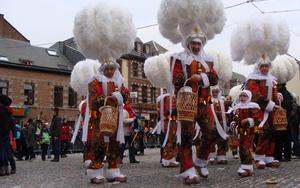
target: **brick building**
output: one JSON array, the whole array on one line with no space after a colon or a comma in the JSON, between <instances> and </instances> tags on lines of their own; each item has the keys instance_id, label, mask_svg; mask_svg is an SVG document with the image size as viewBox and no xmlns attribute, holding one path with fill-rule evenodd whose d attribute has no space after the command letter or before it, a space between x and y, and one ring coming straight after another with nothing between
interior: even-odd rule
<instances>
[{"instance_id":1,"label":"brick building","mask_svg":"<svg viewBox=\"0 0 300 188\"><path fill-rule=\"evenodd\" d=\"M78 97L74 91L69 86L69 81L70 75L73 65L66 57L54 49L41 48L31 45L28 40L4 19L3 14L0 17L0 93L5 94L11 97L13 101L14 113L15 117L21 121L26 121L28 118L41 119L45 121L51 121L54 106L61 109L61 116L69 121L74 121L77 113L77 105Z\"/></svg>"},{"instance_id":2,"label":"brick building","mask_svg":"<svg viewBox=\"0 0 300 188\"><path fill-rule=\"evenodd\" d=\"M130 89L133 102L133 106L137 112L141 113L147 120L149 120L152 125L157 116L156 107L156 99L160 94L160 89L153 87L146 77L144 73L144 63L147 58L153 56L166 52L167 50L154 41L149 41L151 42L143 43L138 37L135 42L135 46L134 50L130 53L122 56L119 63L122 63L122 74L126 75L127 87Z\"/></svg>"}]
</instances>

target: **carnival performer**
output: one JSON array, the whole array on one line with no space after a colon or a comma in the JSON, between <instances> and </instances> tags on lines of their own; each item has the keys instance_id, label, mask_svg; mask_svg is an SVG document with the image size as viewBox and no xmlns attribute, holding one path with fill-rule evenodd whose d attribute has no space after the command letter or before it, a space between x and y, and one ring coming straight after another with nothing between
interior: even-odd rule
<instances>
[{"instance_id":1,"label":"carnival performer","mask_svg":"<svg viewBox=\"0 0 300 188\"><path fill-rule=\"evenodd\" d=\"M228 120L227 122L226 112L228 111L229 107L229 102L225 101L221 94L221 90L220 90L219 86L212 86L211 89L212 97L211 101L212 101L211 107L214 115L215 123L221 125L222 129L226 132L227 132L227 128ZM228 150L227 140L222 138L221 136L218 136L216 142L217 147L216 156L217 164L227 164L228 162L226 157L226 153ZM212 148L212 152L215 152L215 145L213 145ZM209 161L212 162L212 160Z\"/></svg>"},{"instance_id":2,"label":"carnival performer","mask_svg":"<svg viewBox=\"0 0 300 188\"><path fill-rule=\"evenodd\" d=\"M86 158L91 160L86 173L91 182L95 184L100 184L107 181L112 182L127 182L127 177L121 173L118 164L120 160L120 150L119 145L124 143L123 116L123 94L126 90L124 86L124 80L119 70L119 64L115 61L123 54L129 53L133 48L134 41L136 37L136 30L129 12L121 7L109 6L103 3L100 3L95 6L85 8L76 15L74 23L74 37L79 49L87 59L97 59L101 64L100 68L82 66L84 67L77 72L83 72L72 79L71 74L71 82L75 88L80 91L82 90L86 97L86 108L83 126L82 140L86 143L90 127L91 137L89 141L91 145L86 148ZM105 157L108 163L107 169L104 169L103 162ZM95 73L91 79L90 72Z\"/></svg>"},{"instance_id":3,"label":"carnival performer","mask_svg":"<svg viewBox=\"0 0 300 188\"><path fill-rule=\"evenodd\" d=\"M195 184L199 183L199 176L196 171L196 167L199 172L200 176L208 178L207 162L211 147L215 142L217 133L212 112L210 108L210 86L215 86L218 82L218 77L213 67L213 59L205 53L203 48L208 40L214 38L215 35L221 33L225 24L225 19L223 3L219 0L213 1L202 0L192 1L173 0L175 1L162 0L158 14L158 23L161 34L175 44L181 42L185 50L183 52L171 55L169 66L170 68L170 81L168 86L160 88L166 88L170 94L170 99L174 96L178 98L180 91L187 92L189 96L193 96L194 100L176 100L177 122L177 141L180 145L179 149L180 163L181 164L180 175L183 179L185 184ZM197 135L195 140L197 151L195 163L192 158L192 150L193 138L195 138L195 129L196 121L201 128L202 132L202 136L200 141ZM180 106L191 112L190 114L179 113L178 106ZM182 105L182 101L189 102L192 104ZM149 80L153 77L155 81L155 76L147 76ZM204 16L201 12L207 12L208 14ZM160 73L164 70L158 70ZM188 121L184 121L187 117Z\"/></svg>"},{"instance_id":4,"label":"carnival performer","mask_svg":"<svg viewBox=\"0 0 300 188\"><path fill-rule=\"evenodd\" d=\"M179 165L180 164L176 161L177 153L178 155L178 150L176 140L176 127L177 129L176 119L177 115L176 110L172 110L172 112L170 112L171 109L175 109L176 105L176 98L173 96L172 100L170 100L170 94L161 94L157 99L157 111L160 118L160 121L159 121L157 126L154 131L156 131L158 135L159 134L164 134L164 139L162 140L161 149L161 163L163 167L178 167Z\"/></svg>"},{"instance_id":5,"label":"carnival performer","mask_svg":"<svg viewBox=\"0 0 300 188\"><path fill-rule=\"evenodd\" d=\"M120 124L111 137L106 136L101 130L100 126L101 114L99 111L100 108L106 105L112 106L120 109L123 104L123 98L121 94L123 85L123 80L121 75L119 71L119 65L115 62L112 61L107 63L102 63L99 74L95 76L95 80L92 81L89 85L89 104L88 104L90 113L91 115L90 119L90 123L92 127L92 134L91 145L90 150L87 151L87 156L91 156L92 159L87 171L87 175L90 176L92 183L99 183L104 181L103 161L105 156L107 157L108 165L108 169L106 172L106 179L109 181L113 181L126 182L126 176L122 175L117 165L120 158L119 142L124 141L124 135L120 135L124 128ZM123 113L120 115L123 116Z\"/></svg>"},{"instance_id":6,"label":"carnival performer","mask_svg":"<svg viewBox=\"0 0 300 188\"><path fill-rule=\"evenodd\" d=\"M289 42L289 31L287 23L282 20L274 19L269 16L263 15L256 18L255 17L238 25L238 26L234 31L232 35L231 50L233 61L244 61L247 65L254 64L254 70L248 77L246 83L246 89L253 93L252 101L257 103L260 107L261 122L258 127L259 136L255 151L255 159L257 162L257 166L260 170L266 167L277 167L280 165L279 161L274 160L275 135L274 118L275 111L277 111L279 102L282 97L278 95L276 78L270 73L271 63L277 56L288 52Z\"/></svg>"},{"instance_id":7,"label":"carnival performer","mask_svg":"<svg viewBox=\"0 0 300 188\"><path fill-rule=\"evenodd\" d=\"M175 96L177 96L180 90L185 84L191 87L193 92L198 95L197 106L197 112L196 121L201 127L202 135L201 139L196 142L197 153L195 163L193 162L192 155L192 147L194 135L194 126L195 122L191 121L182 121L179 130L181 130L181 141L179 153L181 162L181 170L182 176L186 176L185 181L187 184L197 182L199 181L194 166L196 166L200 176L208 178L207 161L212 145L216 144L216 139L218 134L214 122L214 118L210 106L211 101L210 88L218 83L218 77L213 68L213 61L204 55L203 46L206 42L205 36L199 33L196 33L189 36L186 43L187 45L186 51L181 54L172 57L171 61L173 81L175 92Z\"/></svg>"},{"instance_id":8,"label":"carnival performer","mask_svg":"<svg viewBox=\"0 0 300 188\"><path fill-rule=\"evenodd\" d=\"M239 169L238 168L238 173L241 177L245 177L252 176L253 172L252 155L252 149L254 137L255 127L259 126L260 120L260 108L258 104L251 101L252 97L252 93L247 90L243 90L239 96L239 103L233 107L233 112L234 116L233 118L233 122L231 122L231 129L235 129L237 128L239 136L239 152L241 161L241 165Z\"/></svg>"},{"instance_id":9,"label":"carnival performer","mask_svg":"<svg viewBox=\"0 0 300 188\"><path fill-rule=\"evenodd\" d=\"M258 103L261 109L260 114L262 118L259 128L260 128L259 133L258 143L255 152L255 159L257 162L257 168L262 170L265 166L270 167L277 167L281 164L276 159L275 161L273 156L275 147L275 130L273 124L273 111L275 107L276 103L279 104L277 88L276 78L269 73L271 62L266 59L262 59L255 68L254 72L249 75L247 79L247 83L246 88L253 93L252 101Z\"/></svg>"}]
</instances>

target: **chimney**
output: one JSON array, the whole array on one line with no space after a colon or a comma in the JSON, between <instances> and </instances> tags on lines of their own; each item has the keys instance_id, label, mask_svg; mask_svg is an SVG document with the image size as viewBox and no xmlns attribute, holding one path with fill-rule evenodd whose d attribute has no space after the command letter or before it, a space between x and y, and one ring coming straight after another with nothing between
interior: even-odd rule
<instances>
[{"instance_id":1,"label":"chimney","mask_svg":"<svg viewBox=\"0 0 300 188\"><path fill-rule=\"evenodd\" d=\"M3 37L4 27L4 15L0 13L0 37Z\"/></svg>"},{"instance_id":2,"label":"chimney","mask_svg":"<svg viewBox=\"0 0 300 188\"><path fill-rule=\"evenodd\" d=\"M0 12L0 22L3 22L4 20L4 14L1 14Z\"/></svg>"}]
</instances>

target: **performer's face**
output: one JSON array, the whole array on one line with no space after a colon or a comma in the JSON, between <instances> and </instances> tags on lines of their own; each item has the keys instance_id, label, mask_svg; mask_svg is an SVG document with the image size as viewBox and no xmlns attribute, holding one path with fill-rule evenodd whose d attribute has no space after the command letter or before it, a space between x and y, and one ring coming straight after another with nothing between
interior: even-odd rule
<instances>
[{"instance_id":1,"label":"performer's face","mask_svg":"<svg viewBox=\"0 0 300 188\"><path fill-rule=\"evenodd\" d=\"M191 41L190 44L190 49L192 53L196 55L199 54L200 51L202 47L202 44L199 42Z\"/></svg>"},{"instance_id":2,"label":"performer's face","mask_svg":"<svg viewBox=\"0 0 300 188\"><path fill-rule=\"evenodd\" d=\"M108 67L104 69L104 75L108 78L112 78L114 74L115 70L115 68L113 67Z\"/></svg>"},{"instance_id":3,"label":"performer's face","mask_svg":"<svg viewBox=\"0 0 300 188\"><path fill-rule=\"evenodd\" d=\"M261 65L259 69L261 73L261 74L266 75L269 73L269 65Z\"/></svg>"},{"instance_id":4,"label":"performer's face","mask_svg":"<svg viewBox=\"0 0 300 188\"><path fill-rule=\"evenodd\" d=\"M213 98L217 98L220 92L218 89L214 89L213 91L212 89L212 94Z\"/></svg>"},{"instance_id":5,"label":"performer's face","mask_svg":"<svg viewBox=\"0 0 300 188\"><path fill-rule=\"evenodd\" d=\"M242 93L239 95L239 99L241 103L246 103L249 98L248 95L244 94L246 93Z\"/></svg>"}]
</instances>

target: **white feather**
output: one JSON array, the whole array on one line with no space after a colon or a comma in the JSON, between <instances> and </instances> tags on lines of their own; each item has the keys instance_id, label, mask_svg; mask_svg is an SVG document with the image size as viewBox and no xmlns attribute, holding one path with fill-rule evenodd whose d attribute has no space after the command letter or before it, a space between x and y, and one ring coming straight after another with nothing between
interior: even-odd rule
<instances>
[{"instance_id":1,"label":"white feather","mask_svg":"<svg viewBox=\"0 0 300 188\"><path fill-rule=\"evenodd\" d=\"M281 83L286 83L292 79L293 79L296 74L298 69L299 69L299 65L297 63L295 59L287 55L279 55L281 56L277 56L277 58L272 62L272 66L271 73L276 77L278 82Z\"/></svg>"},{"instance_id":2,"label":"white feather","mask_svg":"<svg viewBox=\"0 0 300 188\"><path fill-rule=\"evenodd\" d=\"M168 53L164 53L166 54L160 54L160 55L149 58L145 61L144 67L144 71L147 78L151 83L153 86L161 88L168 88L170 85L171 80L170 66L170 59L171 55Z\"/></svg>"},{"instance_id":3,"label":"white feather","mask_svg":"<svg viewBox=\"0 0 300 188\"><path fill-rule=\"evenodd\" d=\"M284 41L290 41L290 33L288 25L286 21L284 20L279 20L278 27L278 34L281 40ZM280 55L287 53L289 48L289 43L283 42L278 44L278 48L279 54L282 54Z\"/></svg>"},{"instance_id":4,"label":"white feather","mask_svg":"<svg viewBox=\"0 0 300 188\"><path fill-rule=\"evenodd\" d=\"M248 44L250 39L248 33L247 35L249 26L250 25L242 23L238 25L238 28L233 31L231 38L231 49L235 49L233 50L231 50L231 54L233 61L241 61L243 58ZM241 34L242 33L244 34Z\"/></svg>"},{"instance_id":5,"label":"white feather","mask_svg":"<svg viewBox=\"0 0 300 188\"><path fill-rule=\"evenodd\" d=\"M233 72L232 71L232 61L230 57L223 53L219 51L208 51L207 54L213 58L214 65L214 69L217 73L219 78L219 84L222 85L231 80Z\"/></svg>"},{"instance_id":6,"label":"white feather","mask_svg":"<svg viewBox=\"0 0 300 188\"><path fill-rule=\"evenodd\" d=\"M81 96L86 96L88 89L88 85L92 80L94 76L95 75L96 75L99 70L100 65L101 65L98 61L94 60L86 59L86 60L78 62L74 67L71 73L70 81L70 85L73 89L75 91Z\"/></svg>"},{"instance_id":7,"label":"white feather","mask_svg":"<svg viewBox=\"0 0 300 188\"><path fill-rule=\"evenodd\" d=\"M286 22L282 21L275 20L270 17L264 15L262 16L253 18L241 24L233 31L231 39L231 54L234 61L241 61L244 59L246 64L255 64L261 57L264 53L270 61L274 60L278 54L282 54L288 52L290 34Z\"/></svg>"},{"instance_id":8,"label":"white feather","mask_svg":"<svg viewBox=\"0 0 300 188\"><path fill-rule=\"evenodd\" d=\"M232 101L237 103L239 99L239 95L242 90L241 87L242 89L242 85L239 85L235 86L230 89L229 96L233 97L232 98Z\"/></svg>"},{"instance_id":9,"label":"white feather","mask_svg":"<svg viewBox=\"0 0 300 188\"><path fill-rule=\"evenodd\" d=\"M100 3L93 7L88 7L79 12L76 16L74 22L74 27L73 31L75 39L81 52L85 55L86 58L95 59L101 60L103 58L110 57L119 58L123 54L130 52L133 48L134 41L136 37L136 30L133 23L131 15L128 11L119 7L114 7L106 5L104 3Z\"/></svg>"},{"instance_id":10,"label":"white feather","mask_svg":"<svg viewBox=\"0 0 300 188\"><path fill-rule=\"evenodd\" d=\"M208 39L212 39L217 34L221 33L224 27L226 19L225 16L223 4L221 0L162 0L159 11L157 16L158 20L159 29L162 35L169 40L174 43L179 43L189 35L195 28L195 26L200 26L201 31L204 32Z\"/></svg>"}]
</instances>

